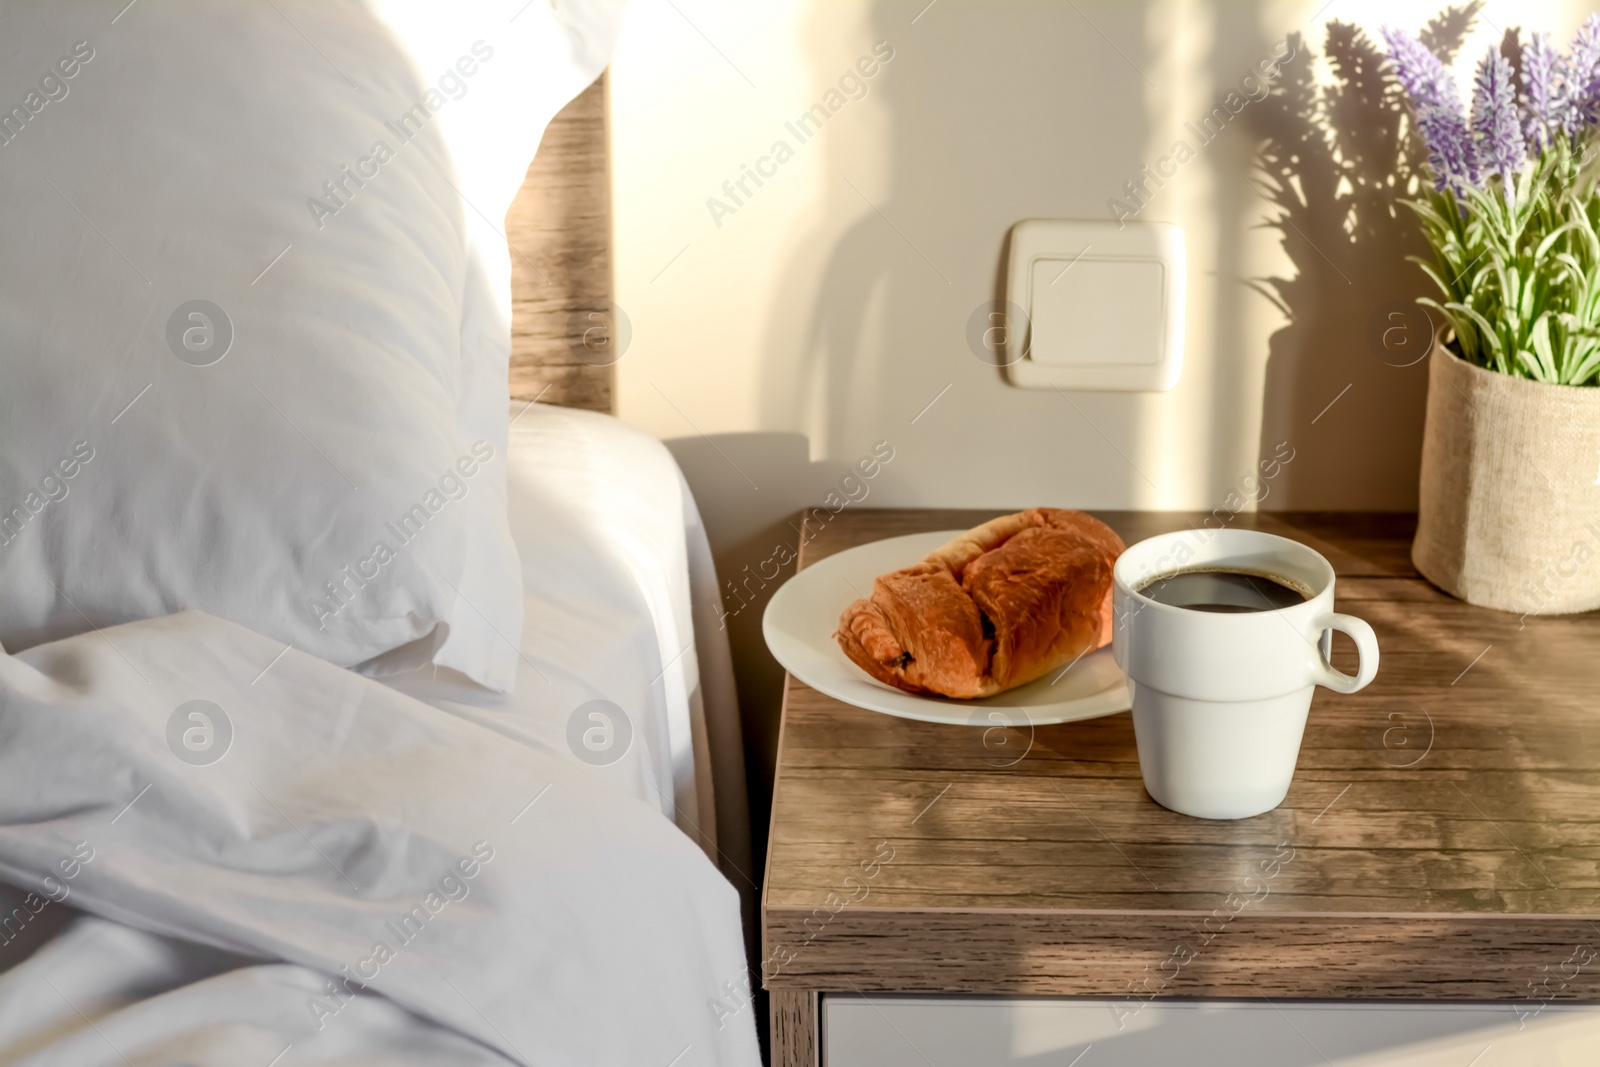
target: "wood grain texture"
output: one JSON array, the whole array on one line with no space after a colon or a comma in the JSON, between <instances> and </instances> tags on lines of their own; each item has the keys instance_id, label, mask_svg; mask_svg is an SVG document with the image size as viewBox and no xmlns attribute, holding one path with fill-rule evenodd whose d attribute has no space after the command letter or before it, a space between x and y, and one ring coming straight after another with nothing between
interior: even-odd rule
<instances>
[{"instance_id":1,"label":"wood grain texture","mask_svg":"<svg viewBox=\"0 0 1600 1067\"><path fill-rule=\"evenodd\" d=\"M1142 788L1130 715L1002 732L913 722L853 709L788 679L762 915L768 988L1124 996L1503 999L1527 998L1533 982L1553 999L1600 1000L1600 780L1600 614L1526 619L1458 603L1420 580L1409 561L1410 515L1237 515L1228 525L1282 533L1314 546L1335 564L1339 608L1367 619L1377 631L1383 658L1377 681L1352 697L1317 691L1290 795L1277 811L1236 823L1189 819L1155 805ZM802 566L852 545L907 532L971 527L992 513L845 510L802 549ZM1099 513L1128 540L1200 523L1202 514ZM1584 945L1586 981L1548 981ZM1349 670L1354 653L1336 645L1335 663Z\"/></svg>"},{"instance_id":2,"label":"wood grain texture","mask_svg":"<svg viewBox=\"0 0 1600 1067\"><path fill-rule=\"evenodd\" d=\"M512 262L512 349L509 380L512 398L608 412L612 409L613 377L609 330L612 326L611 217L606 75L602 76L552 120L505 221Z\"/></svg>"},{"instance_id":3,"label":"wood grain texture","mask_svg":"<svg viewBox=\"0 0 1600 1067\"><path fill-rule=\"evenodd\" d=\"M819 1009L817 993L806 990L785 989L772 992L770 1000L772 1067L819 1067Z\"/></svg>"}]
</instances>

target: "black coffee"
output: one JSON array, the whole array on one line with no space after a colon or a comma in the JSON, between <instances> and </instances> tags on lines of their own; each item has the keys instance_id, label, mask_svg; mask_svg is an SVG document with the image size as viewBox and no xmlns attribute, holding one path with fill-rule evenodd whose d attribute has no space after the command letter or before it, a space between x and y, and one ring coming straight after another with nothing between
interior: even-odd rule
<instances>
[{"instance_id":1,"label":"black coffee","mask_svg":"<svg viewBox=\"0 0 1600 1067\"><path fill-rule=\"evenodd\" d=\"M1283 580L1255 572L1227 569L1185 571L1154 579L1139 588L1138 592L1158 603L1202 611L1226 613L1242 613L1275 610L1303 603L1308 598L1304 592Z\"/></svg>"}]
</instances>

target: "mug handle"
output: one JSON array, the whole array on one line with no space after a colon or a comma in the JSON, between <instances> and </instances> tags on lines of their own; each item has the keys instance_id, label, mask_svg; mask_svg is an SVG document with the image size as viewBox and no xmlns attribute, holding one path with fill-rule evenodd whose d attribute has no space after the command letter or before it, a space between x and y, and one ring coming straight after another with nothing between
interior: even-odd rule
<instances>
[{"instance_id":1,"label":"mug handle","mask_svg":"<svg viewBox=\"0 0 1600 1067\"><path fill-rule=\"evenodd\" d=\"M1323 632L1319 644L1320 658L1314 669L1314 682L1340 693L1349 694L1363 689L1375 678L1379 663L1379 650L1375 634L1371 626L1363 620L1346 614L1330 613L1317 621L1317 628ZM1358 672L1354 675L1348 675L1334 668L1328 660L1328 654L1331 649L1331 633L1335 630L1343 632L1353 639L1357 647L1359 658Z\"/></svg>"}]
</instances>

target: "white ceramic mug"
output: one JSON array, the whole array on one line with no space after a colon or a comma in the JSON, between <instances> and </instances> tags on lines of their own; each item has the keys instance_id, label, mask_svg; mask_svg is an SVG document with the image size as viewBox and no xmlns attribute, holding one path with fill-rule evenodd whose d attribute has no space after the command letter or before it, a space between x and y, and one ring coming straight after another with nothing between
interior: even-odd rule
<instances>
[{"instance_id":1,"label":"white ceramic mug","mask_svg":"<svg viewBox=\"0 0 1600 1067\"><path fill-rule=\"evenodd\" d=\"M1169 809L1200 818L1237 819L1265 813L1281 803L1290 785L1315 685L1350 694L1364 688L1378 672L1379 652L1373 629L1363 620L1333 611L1335 575L1331 565L1321 554L1291 539L1252 530L1187 530L1146 539L1125 550L1114 567L1114 656L1128 678L1142 777L1152 798ZM1307 595L1305 602L1273 610L1231 613L1164 605L1137 592L1155 579L1186 571L1230 569L1277 576ZM1359 673L1350 676L1333 668L1328 659L1334 629L1350 635L1359 650Z\"/></svg>"}]
</instances>

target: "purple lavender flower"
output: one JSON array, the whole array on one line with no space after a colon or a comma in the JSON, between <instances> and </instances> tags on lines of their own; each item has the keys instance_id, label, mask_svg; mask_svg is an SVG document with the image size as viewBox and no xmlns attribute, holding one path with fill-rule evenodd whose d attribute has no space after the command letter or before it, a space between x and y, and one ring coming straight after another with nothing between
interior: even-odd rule
<instances>
[{"instance_id":1,"label":"purple lavender flower","mask_svg":"<svg viewBox=\"0 0 1600 1067\"><path fill-rule=\"evenodd\" d=\"M1526 159L1526 155L1510 63L1492 46L1479 64L1475 77L1471 121L1471 132L1479 165L1485 176L1498 172L1505 182L1507 197L1511 195L1511 177Z\"/></svg>"},{"instance_id":2,"label":"purple lavender flower","mask_svg":"<svg viewBox=\"0 0 1600 1067\"><path fill-rule=\"evenodd\" d=\"M1557 55L1551 47L1547 33L1535 33L1529 46L1523 50L1522 63L1523 96L1524 100L1522 115L1524 135L1532 152L1542 152L1549 144L1554 130L1559 120L1558 111L1561 106L1560 87L1557 81Z\"/></svg>"},{"instance_id":3,"label":"purple lavender flower","mask_svg":"<svg viewBox=\"0 0 1600 1067\"><path fill-rule=\"evenodd\" d=\"M1396 75L1414 105L1449 102L1440 99L1441 90L1454 88L1451 76L1440 60L1417 39L1392 27L1385 27L1382 31ZM1454 99L1453 91L1449 96Z\"/></svg>"},{"instance_id":4,"label":"purple lavender flower","mask_svg":"<svg viewBox=\"0 0 1600 1067\"><path fill-rule=\"evenodd\" d=\"M1595 122L1600 101L1600 14L1591 14L1582 25L1575 36L1568 56L1561 63L1560 123L1569 136L1573 137Z\"/></svg>"},{"instance_id":5,"label":"purple lavender flower","mask_svg":"<svg viewBox=\"0 0 1600 1067\"><path fill-rule=\"evenodd\" d=\"M1453 77L1439 59L1417 39L1392 28L1385 28L1383 32L1395 73L1411 102L1417 127L1428 150L1428 161L1438 189L1454 188L1460 195L1467 186L1479 183L1479 169L1473 142L1464 117Z\"/></svg>"},{"instance_id":6,"label":"purple lavender flower","mask_svg":"<svg viewBox=\"0 0 1600 1067\"><path fill-rule=\"evenodd\" d=\"M1435 176L1435 187L1441 191L1450 187L1463 197L1467 187L1479 185L1481 178L1474 143L1459 108L1429 101L1415 108L1417 127L1428 149L1428 163Z\"/></svg>"}]
</instances>

